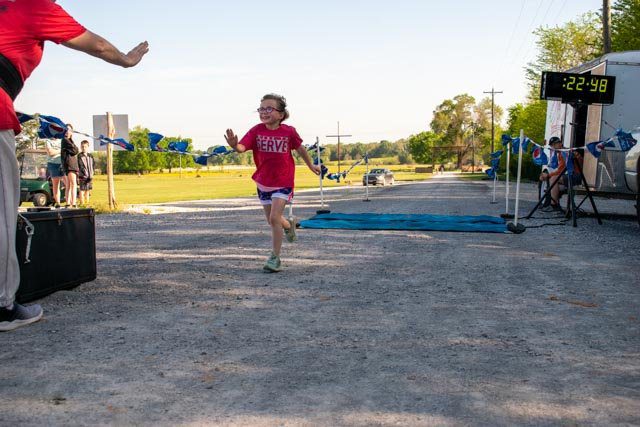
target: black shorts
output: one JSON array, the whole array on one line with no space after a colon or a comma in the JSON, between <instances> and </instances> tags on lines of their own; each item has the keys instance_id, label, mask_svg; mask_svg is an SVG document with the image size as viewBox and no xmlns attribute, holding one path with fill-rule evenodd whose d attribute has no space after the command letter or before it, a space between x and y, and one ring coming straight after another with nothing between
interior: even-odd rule
<instances>
[{"instance_id":1,"label":"black shorts","mask_svg":"<svg viewBox=\"0 0 640 427\"><path fill-rule=\"evenodd\" d=\"M580 174L573 174L572 179L572 186L574 187L582 184L582 175ZM560 179L560 185L565 186L563 187L568 188L568 176L567 174L563 174Z\"/></svg>"},{"instance_id":2,"label":"black shorts","mask_svg":"<svg viewBox=\"0 0 640 427\"><path fill-rule=\"evenodd\" d=\"M262 205L272 205L272 198L277 198L282 199L289 203L293 200L293 188L286 187L271 191L268 192L262 191L258 188L257 191L258 196Z\"/></svg>"},{"instance_id":3,"label":"black shorts","mask_svg":"<svg viewBox=\"0 0 640 427\"><path fill-rule=\"evenodd\" d=\"M80 191L87 191L92 190L92 180L87 180L79 179L79 187Z\"/></svg>"}]
</instances>

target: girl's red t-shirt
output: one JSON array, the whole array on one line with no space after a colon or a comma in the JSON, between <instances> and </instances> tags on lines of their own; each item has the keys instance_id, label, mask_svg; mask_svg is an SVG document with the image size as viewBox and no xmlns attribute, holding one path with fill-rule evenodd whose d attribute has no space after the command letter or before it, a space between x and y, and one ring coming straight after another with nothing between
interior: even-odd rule
<instances>
[{"instance_id":1,"label":"girl's red t-shirt","mask_svg":"<svg viewBox=\"0 0 640 427\"><path fill-rule=\"evenodd\" d=\"M0 53L6 57L16 68L24 81L28 78L41 61L45 41L52 41L58 44L68 41L84 33L87 30L58 5L51 0L0 0ZM13 129L16 134L20 132L21 128L15 114L12 99L0 88L0 130Z\"/></svg>"},{"instance_id":2,"label":"girl's red t-shirt","mask_svg":"<svg viewBox=\"0 0 640 427\"><path fill-rule=\"evenodd\" d=\"M256 171L252 177L255 182L265 187L294 188L295 164L291 151L298 149L302 144L302 140L294 127L282 124L275 130L270 130L263 124L259 124L250 129L247 133L239 142L248 150L252 150Z\"/></svg>"}]
</instances>

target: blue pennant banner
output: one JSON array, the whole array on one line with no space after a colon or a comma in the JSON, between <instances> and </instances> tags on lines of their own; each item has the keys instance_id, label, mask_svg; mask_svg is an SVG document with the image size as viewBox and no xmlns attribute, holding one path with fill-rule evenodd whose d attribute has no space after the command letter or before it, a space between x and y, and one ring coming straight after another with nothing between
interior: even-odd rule
<instances>
[{"instance_id":1,"label":"blue pennant banner","mask_svg":"<svg viewBox=\"0 0 640 427\"><path fill-rule=\"evenodd\" d=\"M158 146L159 142L165 137L163 135L155 133L148 133L149 145L151 150L154 151L158 152L162 152L166 151L166 150Z\"/></svg>"},{"instance_id":2,"label":"blue pennant banner","mask_svg":"<svg viewBox=\"0 0 640 427\"><path fill-rule=\"evenodd\" d=\"M502 156L503 152L503 150L499 150L490 154L492 159L499 158Z\"/></svg>"},{"instance_id":3,"label":"blue pennant banner","mask_svg":"<svg viewBox=\"0 0 640 427\"><path fill-rule=\"evenodd\" d=\"M35 117L24 113L18 112L16 112L16 115L20 124L22 124L31 120L35 119Z\"/></svg>"},{"instance_id":4,"label":"blue pennant banner","mask_svg":"<svg viewBox=\"0 0 640 427\"><path fill-rule=\"evenodd\" d=\"M175 151L179 153L186 153L188 148L188 144L190 144L186 141L175 141L177 142L172 142L168 144L168 149L172 151Z\"/></svg>"},{"instance_id":5,"label":"blue pennant banner","mask_svg":"<svg viewBox=\"0 0 640 427\"><path fill-rule=\"evenodd\" d=\"M544 166L548 164L548 160L547 156L544 151L544 148L540 146L534 146L532 153L533 162L538 166Z\"/></svg>"},{"instance_id":6,"label":"blue pennant banner","mask_svg":"<svg viewBox=\"0 0 640 427\"><path fill-rule=\"evenodd\" d=\"M128 151L134 151L135 147L130 143L122 138L115 139L111 139L103 136L104 135L100 135L100 145L103 145L110 144L118 146Z\"/></svg>"},{"instance_id":7,"label":"blue pennant banner","mask_svg":"<svg viewBox=\"0 0 640 427\"><path fill-rule=\"evenodd\" d=\"M40 127L37 135L41 138L56 139L60 139L64 138L67 131L67 127L65 123L57 117L41 115L39 117L40 123Z\"/></svg>"}]
</instances>

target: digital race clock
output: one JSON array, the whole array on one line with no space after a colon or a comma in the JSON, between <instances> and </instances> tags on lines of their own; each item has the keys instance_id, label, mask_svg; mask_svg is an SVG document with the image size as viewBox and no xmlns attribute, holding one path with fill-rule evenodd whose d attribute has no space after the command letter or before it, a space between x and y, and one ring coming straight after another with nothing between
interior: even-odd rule
<instances>
[{"instance_id":1,"label":"digital race clock","mask_svg":"<svg viewBox=\"0 0 640 427\"><path fill-rule=\"evenodd\" d=\"M541 99L561 100L566 103L600 104L613 104L615 91L615 76L550 72L547 71L542 73L542 80L540 96Z\"/></svg>"}]
</instances>

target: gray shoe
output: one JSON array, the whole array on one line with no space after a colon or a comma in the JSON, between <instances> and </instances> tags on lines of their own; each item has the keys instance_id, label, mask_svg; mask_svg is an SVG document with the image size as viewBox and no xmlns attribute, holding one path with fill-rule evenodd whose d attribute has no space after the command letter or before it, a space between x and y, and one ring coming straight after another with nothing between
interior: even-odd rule
<instances>
[{"instance_id":1,"label":"gray shoe","mask_svg":"<svg viewBox=\"0 0 640 427\"><path fill-rule=\"evenodd\" d=\"M264 272L277 272L281 271L281 262L280 257L272 253L270 257L267 261L263 268Z\"/></svg>"},{"instance_id":2,"label":"gray shoe","mask_svg":"<svg viewBox=\"0 0 640 427\"><path fill-rule=\"evenodd\" d=\"M284 230L285 234L286 240L291 243L295 242L297 239L296 232L295 219L296 218L292 217L287 220L290 224L289 228Z\"/></svg>"},{"instance_id":3,"label":"gray shoe","mask_svg":"<svg viewBox=\"0 0 640 427\"><path fill-rule=\"evenodd\" d=\"M43 312L41 306L36 304L29 306L25 306L15 303L12 309L0 308L0 331L10 331L23 326L36 322L41 319Z\"/></svg>"}]
</instances>

